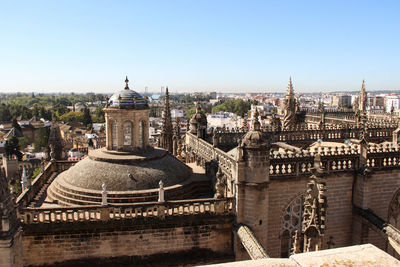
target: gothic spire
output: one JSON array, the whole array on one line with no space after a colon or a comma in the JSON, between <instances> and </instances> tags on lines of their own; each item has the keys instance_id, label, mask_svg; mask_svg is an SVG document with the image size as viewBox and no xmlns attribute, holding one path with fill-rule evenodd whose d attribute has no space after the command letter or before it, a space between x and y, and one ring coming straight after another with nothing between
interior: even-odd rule
<instances>
[{"instance_id":1,"label":"gothic spire","mask_svg":"<svg viewBox=\"0 0 400 267\"><path fill-rule=\"evenodd\" d=\"M126 84L125 89L128 90L129 90L129 84L128 86L129 81L127 75L125 81Z\"/></svg>"},{"instance_id":2,"label":"gothic spire","mask_svg":"<svg viewBox=\"0 0 400 267\"><path fill-rule=\"evenodd\" d=\"M160 144L162 148L166 149L172 153L173 149L173 135L172 137L173 131L171 115L169 99L169 94L168 87L166 87L165 98L165 104L164 109L162 130L160 138Z\"/></svg>"},{"instance_id":3,"label":"gothic spire","mask_svg":"<svg viewBox=\"0 0 400 267\"><path fill-rule=\"evenodd\" d=\"M286 94L287 96L291 95L290 96L294 95L294 93L292 81L291 76L290 76L287 88L287 92Z\"/></svg>"},{"instance_id":4,"label":"gothic spire","mask_svg":"<svg viewBox=\"0 0 400 267\"><path fill-rule=\"evenodd\" d=\"M359 107L360 111L366 111L367 101L367 95L365 85L365 80L362 81L362 86L359 97Z\"/></svg>"},{"instance_id":5,"label":"gothic spire","mask_svg":"<svg viewBox=\"0 0 400 267\"><path fill-rule=\"evenodd\" d=\"M297 102L294 97L294 93L292 81L291 77L290 76L289 81L287 88L287 91L284 104L285 105L284 109L284 113L283 128L285 129L289 129L289 128L294 126L296 122L296 112L297 112L296 108L296 104Z\"/></svg>"}]
</instances>

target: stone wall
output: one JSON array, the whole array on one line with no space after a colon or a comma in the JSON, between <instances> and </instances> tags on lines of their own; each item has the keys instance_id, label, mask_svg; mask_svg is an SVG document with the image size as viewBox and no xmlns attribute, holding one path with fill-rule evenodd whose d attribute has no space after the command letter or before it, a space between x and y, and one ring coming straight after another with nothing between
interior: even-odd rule
<instances>
[{"instance_id":1,"label":"stone wall","mask_svg":"<svg viewBox=\"0 0 400 267\"><path fill-rule=\"evenodd\" d=\"M327 242L330 236L333 236L334 247L348 246L352 244L352 220L353 218L351 198L352 194L352 186L354 175L351 173L342 173L338 174L329 174L326 178L326 194L328 203L326 227L327 229L324 236L322 250L328 247ZM289 203L297 197L305 193L306 188L309 177L303 177L301 178L293 179L272 180L269 186L269 203L268 212L270 216L268 218L268 231L263 238L267 239L266 252L272 257L281 257L282 216ZM259 207L260 212L267 212L264 207Z\"/></svg>"},{"instance_id":2,"label":"stone wall","mask_svg":"<svg viewBox=\"0 0 400 267\"><path fill-rule=\"evenodd\" d=\"M21 245L21 237L22 239L21 231L17 231L15 234L8 239L0 239L0 267L15 267L22 266Z\"/></svg>"},{"instance_id":3,"label":"stone wall","mask_svg":"<svg viewBox=\"0 0 400 267\"><path fill-rule=\"evenodd\" d=\"M388 215L389 207L393 198L396 193L400 188L400 172L394 169L393 170L375 171L367 181L367 199L368 207L377 215L384 220L388 222ZM371 227L368 232L367 242L373 243L376 246L383 250L387 250L387 242L385 236L379 231L375 228Z\"/></svg>"},{"instance_id":4,"label":"stone wall","mask_svg":"<svg viewBox=\"0 0 400 267\"><path fill-rule=\"evenodd\" d=\"M194 250L205 251L207 256L201 255L203 262L212 262L221 257L225 259L233 255L232 233L233 217L226 215L222 216L201 214L181 217L167 217L163 220L158 218L142 218L133 220L123 220L110 222L70 223L25 225L23 236L23 245L24 265L31 265L35 266L60 262L79 260L88 263L95 263L101 261L113 261L113 259L128 258L132 264L143 258L162 258L168 254L168 260L179 260L178 256ZM194 256L192 260L196 260Z\"/></svg>"},{"instance_id":5,"label":"stone wall","mask_svg":"<svg viewBox=\"0 0 400 267\"><path fill-rule=\"evenodd\" d=\"M352 197L353 193L353 185L355 174L350 172L346 173L331 174L327 175L326 192L328 204L327 215L327 227L323 241L323 249L329 248L327 243L332 235L334 244L330 247L339 247L362 243L371 243L386 251L388 246L385 235L375 227L370 224L365 223L361 226L362 219L353 213ZM283 212L291 201L300 195L305 193L306 185L308 181L307 177L292 179L274 179L269 186L268 232L265 236L257 237L259 240L268 239L266 249L268 254L272 257L280 257L282 225L282 220ZM400 172L394 170L375 171L367 178L364 190L364 199L365 207L370 209L387 222L389 206L395 194L400 189ZM261 213L267 212L265 207L254 207L251 209L258 209ZM359 198L360 192L355 187L355 196ZM358 179L364 179L360 175ZM356 186L360 186L357 181Z\"/></svg>"}]
</instances>

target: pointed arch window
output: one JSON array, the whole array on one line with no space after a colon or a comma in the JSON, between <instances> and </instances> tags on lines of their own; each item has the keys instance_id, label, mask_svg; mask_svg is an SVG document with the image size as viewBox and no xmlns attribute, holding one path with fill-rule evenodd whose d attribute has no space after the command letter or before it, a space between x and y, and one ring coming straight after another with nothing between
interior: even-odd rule
<instances>
[{"instance_id":1,"label":"pointed arch window","mask_svg":"<svg viewBox=\"0 0 400 267\"><path fill-rule=\"evenodd\" d=\"M291 249L293 242L293 237L296 230L301 231L302 224L304 196L300 195L290 202L286 208L283 214L282 219L281 244L281 257L285 258L290 256Z\"/></svg>"}]
</instances>

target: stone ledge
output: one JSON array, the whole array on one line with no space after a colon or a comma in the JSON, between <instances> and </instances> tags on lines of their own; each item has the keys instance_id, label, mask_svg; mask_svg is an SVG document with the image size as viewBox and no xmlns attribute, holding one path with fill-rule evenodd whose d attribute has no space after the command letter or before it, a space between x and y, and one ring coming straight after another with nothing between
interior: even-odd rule
<instances>
[{"instance_id":1,"label":"stone ledge","mask_svg":"<svg viewBox=\"0 0 400 267\"><path fill-rule=\"evenodd\" d=\"M364 267L381 266L400 266L400 261L371 244L365 244L363 245L358 245L312 252L296 254L290 257L289 259L279 258L264 259L248 261L243 261L226 263L215 265L218 266L234 267L239 266L255 267L268 266L291 267L299 267L340 266Z\"/></svg>"}]
</instances>

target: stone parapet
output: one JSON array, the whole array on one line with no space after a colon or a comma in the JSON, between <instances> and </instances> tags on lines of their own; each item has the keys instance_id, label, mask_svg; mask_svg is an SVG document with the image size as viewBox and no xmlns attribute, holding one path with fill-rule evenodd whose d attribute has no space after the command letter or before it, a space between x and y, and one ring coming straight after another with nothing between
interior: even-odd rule
<instances>
[{"instance_id":1,"label":"stone parapet","mask_svg":"<svg viewBox=\"0 0 400 267\"><path fill-rule=\"evenodd\" d=\"M173 201L167 201L162 203L156 202L152 202L123 205L124 204L116 205L110 204L107 206L76 206L48 208L22 208L19 212L19 217L24 225L46 224L53 223L71 223L87 221L94 222L99 221L133 220L140 218L160 217L164 218L167 217L182 216L200 214L232 214L233 199L229 198L227 199L201 199Z\"/></svg>"}]
</instances>

